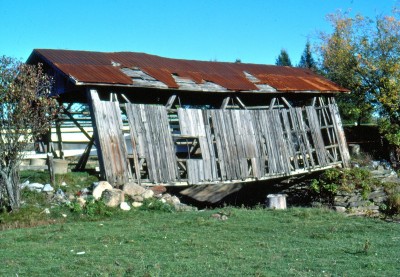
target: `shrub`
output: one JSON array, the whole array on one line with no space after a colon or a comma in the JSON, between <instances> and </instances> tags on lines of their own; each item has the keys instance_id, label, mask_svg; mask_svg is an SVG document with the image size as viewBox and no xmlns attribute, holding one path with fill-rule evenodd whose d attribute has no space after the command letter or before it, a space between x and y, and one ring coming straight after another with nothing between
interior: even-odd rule
<instances>
[{"instance_id":1,"label":"shrub","mask_svg":"<svg viewBox=\"0 0 400 277\"><path fill-rule=\"evenodd\" d=\"M351 192L355 190L360 190L364 199L366 200L373 187L378 185L378 181L372 177L371 173L367 170L361 168L343 169L332 168L327 170L320 176L319 180L313 179L310 186L311 191L317 195L321 199L327 199L329 203L333 204L333 197L340 191Z\"/></svg>"},{"instance_id":2,"label":"shrub","mask_svg":"<svg viewBox=\"0 0 400 277\"><path fill-rule=\"evenodd\" d=\"M174 206L168 203L165 203L161 201L158 199L152 198L148 198L143 201L143 205L141 207L140 205L140 210L155 211L170 212L174 212L175 210Z\"/></svg>"},{"instance_id":3,"label":"shrub","mask_svg":"<svg viewBox=\"0 0 400 277\"><path fill-rule=\"evenodd\" d=\"M109 207L101 200L94 200L94 198L88 198L84 206L82 207L76 200L72 201L69 203L67 205L71 212L77 214L81 215L85 215L89 217L94 217L99 216L101 217L106 216L110 216L112 215L112 211L113 209Z\"/></svg>"},{"instance_id":4,"label":"shrub","mask_svg":"<svg viewBox=\"0 0 400 277\"><path fill-rule=\"evenodd\" d=\"M393 214L400 214L400 194L399 192L397 193L389 194L388 199L388 213Z\"/></svg>"}]
</instances>

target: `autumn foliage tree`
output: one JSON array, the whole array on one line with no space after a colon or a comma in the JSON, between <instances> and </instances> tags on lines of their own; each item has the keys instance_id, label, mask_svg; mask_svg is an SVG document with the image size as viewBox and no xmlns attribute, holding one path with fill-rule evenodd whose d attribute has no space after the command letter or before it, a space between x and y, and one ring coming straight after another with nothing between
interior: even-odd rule
<instances>
[{"instance_id":1,"label":"autumn foliage tree","mask_svg":"<svg viewBox=\"0 0 400 277\"><path fill-rule=\"evenodd\" d=\"M397 161L399 161L400 147L400 27L399 14L395 10L391 16L379 16L375 19L358 16L352 18L340 13L328 17L334 28L333 34L322 34L320 48L321 68L328 78L352 91L350 95L342 95L339 99L339 104L344 118L349 117L356 118L358 122L368 119L373 114L378 115L380 122L379 127L381 132L397 151Z\"/></svg>"},{"instance_id":2,"label":"autumn foliage tree","mask_svg":"<svg viewBox=\"0 0 400 277\"><path fill-rule=\"evenodd\" d=\"M42 66L34 66L21 63L15 59L4 56L0 58L0 206L5 207L11 210L17 210L20 206L19 165L23 158L24 153L35 138L48 131L51 123L51 119L56 115L57 109L57 101L49 97L52 83L50 78L44 74Z\"/></svg>"}]
</instances>

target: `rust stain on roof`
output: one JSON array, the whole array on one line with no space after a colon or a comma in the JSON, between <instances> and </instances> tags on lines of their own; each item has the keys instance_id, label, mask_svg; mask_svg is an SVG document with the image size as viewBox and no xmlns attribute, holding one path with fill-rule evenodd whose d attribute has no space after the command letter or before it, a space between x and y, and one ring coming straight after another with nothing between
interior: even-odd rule
<instances>
[{"instance_id":1,"label":"rust stain on roof","mask_svg":"<svg viewBox=\"0 0 400 277\"><path fill-rule=\"evenodd\" d=\"M193 80L197 85L207 81L212 82L232 91L259 91L256 85L261 84L269 85L279 91L287 92L294 91L343 92L349 91L307 69L299 68L255 64L197 61L193 60L171 59L143 53L127 52L114 52L110 53L82 51L42 49L35 49L28 60L28 64L34 60L44 61L54 66L67 75L72 77L76 82L129 85L135 84L133 80L122 72L122 68L139 69L173 89L178 89L179 87L172 75ZM247 79L244 72L250 73L260 81L255 83Z\"/></svg>"},{"instance_id":2,"label":"rust stain on roof","mask_svg":"<svg viewBox=\"0 0 400 277\"><path fill-rule=\"evenodd\" d=\"M80 82L91 83L98 83L121 84L133 84L132 79L127 76L120 71L116 71L114 66L96 65L83 64L78 66L69 64L63 64L55 63L56 66L63 72L70 76L75 80Z\"/></svg>"}]
</instances>

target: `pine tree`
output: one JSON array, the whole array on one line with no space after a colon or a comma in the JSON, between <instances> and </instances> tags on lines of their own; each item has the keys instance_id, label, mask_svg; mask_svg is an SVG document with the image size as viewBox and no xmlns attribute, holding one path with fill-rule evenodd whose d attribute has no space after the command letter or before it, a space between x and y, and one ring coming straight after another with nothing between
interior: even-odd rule
<instances>
[{"instance_id":1,"label":"pine tree","mask_svg":"<svg viewBox=\"0 0 400 277\"><path fill-rule=\"evenodd\" d=\"M300 61L298 65L298 67L311 69L311 70L315 71L316 69L316 63L312 55L311 51L311 47L309 41L307 41L304 51L300 59Z\"/></svg>"},{"instance_id":2,"label":"pine tree","mask_svg":"<svg viewBox=\"0 0 400 277\"><path fill-rule=\"evenodd\" d=\"M276 65L283 66L292 66L292 64L288 54L286 50L284 49L282 49L280 54L276 60Z\"/></svg>"}]
</instances>

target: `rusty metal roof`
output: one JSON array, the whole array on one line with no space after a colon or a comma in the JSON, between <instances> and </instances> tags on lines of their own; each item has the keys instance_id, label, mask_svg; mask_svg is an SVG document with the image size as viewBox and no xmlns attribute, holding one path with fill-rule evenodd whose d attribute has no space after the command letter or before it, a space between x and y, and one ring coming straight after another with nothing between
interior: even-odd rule
<instances>
[{"instance_id":1,"label":"rusty metal roof","mask_svg":"<svg viewBox=\"0 0 400 277\"><path fill-rule=\"evenodd\" d=\"M125 68L138 69L166 85L171 89L180 89L173 75L189 79L198 84L205 82L212 82L231 91L252 91L256 92L260 90L256 85L268 85L279 92L348 92L348 90L341 87L323 77L318 75L307 69L301 68L254 64L218 62L187 60L166 58L149 54L132 52L114 52L108 53L100 52L42 49L35 49L28 59L27 63L44 62L58 69L76 82L81 84L90 83L128 85L135 85L135 80L123 73L121 69ZM246 77L245 72L255 77L257 81L251 81Z\"/></svg>"}]
</instances>

